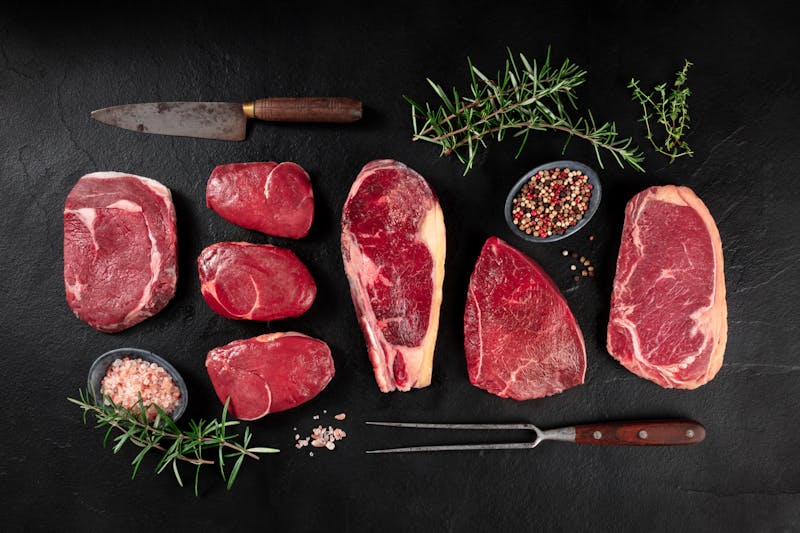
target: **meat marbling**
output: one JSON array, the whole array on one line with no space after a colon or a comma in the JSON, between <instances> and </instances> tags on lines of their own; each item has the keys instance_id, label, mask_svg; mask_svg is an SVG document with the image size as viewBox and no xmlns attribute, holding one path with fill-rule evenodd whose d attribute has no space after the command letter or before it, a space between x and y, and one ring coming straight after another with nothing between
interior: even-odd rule
<instances>
[{"instance_id":1,"label":"meat marbling","mask_svg":"<svg viewBox=\"0 0 800 533\"><path fill-rule=\"evenodd\" d=\"M211 350L206 357L206 367L215 392L222 403L230 398L229 409L233 416L242 420L255 420L268 414L283 411L297 406L313 398L325 388L335 374L333 361L329 347L323 341L295 332L267 334L248 339L238 340Z\"/></svg>"},{"instance_id":2,"label":"meat marbling","mask_svg":"<svg viewBox=\"0 0 800 533\"><path fill-rule=\"evenodd\" d=\"M67 301L76 316L99 331L110 333L122 331L161 311L175 294L177 275L177 242L175 214L170 191L157 181L139 176L116 172L96 172L81 177L66 198L64 213L64 277Z\"/></svg>"},{"instance_id":3,"label":"meat marbling","mask_svg":"<svg viewBox=\"0 0 800 533\"><path fill-rule=\"evenodd\" d=\"M586 352L581 331L565 300L554 283L538 264L527 256L496 237L490 237L484 244L470 279L464 318L465 350L470 381L474 385L500 397L526 400L548 396L583 383L586 369Z\"/></svg>"},{"instance_id":4,"label":"meat marbling","mask_svg":"<svg viewBox=\"0 0 800 533\"><path fill-rule=\"evenodd\" d=\"M445 230L443 216L437 197L424 178L404 164L391 160L376 160L365 165L352 186L343 209L341 244L345 270L357 316L365 338L379 389L384 392L424 387L430 384L434 350L438 327L445 259Z\"/></svg>"},{"instance_id":5,"label":"meat marbling","mask_svg":"<svg viewBox=\"0 0 800 533\"><path fill-rule=\"evenodd\" d=\"M309 309L316 297L316 285L310 273L298 257L291 250L271 245L261 245L242 242L220 242L205 248L198 257L198 269L202 293L209 306L218 313L228 318L266 321L299 316Z\"/></svg>"},{"instance_id":6,"label":"meat marbling","mask_svg":"<svg viewBox=\"0 0 800 533\"><path fill-rule=\"evenodd\" d=\"M280 237L299 238L306 236L313 220L314 212L313 192L309 176L302 167L292 162L249 162L216 166L207 182L206 195L206 204L225 219L244 228L256 230L266 234Z\"/></svg>"},{"instance_id":7,"label":"meat marbling","mask_svg":"<svg viewBox=\"0 0 800 533\"><path fill-rule=\"evenodd\" d=\"M627 206L612 296L607 341L608 351L627 369L666 388L694 389L710 381L721 367L727 338L727 315L722 248L719 232L707 208L690 188L669 185L649 188L633 197Z\"/></svg>"}]
</instances>

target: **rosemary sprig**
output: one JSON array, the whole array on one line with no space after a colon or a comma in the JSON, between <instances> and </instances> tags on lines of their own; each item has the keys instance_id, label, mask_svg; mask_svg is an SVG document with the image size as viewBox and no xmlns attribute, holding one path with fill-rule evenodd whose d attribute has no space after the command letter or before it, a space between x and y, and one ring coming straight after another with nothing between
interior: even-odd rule
<instances>
[{"instance_id":1,"label":"rosemary sprig","mask_svg":"<svg viewBox=\"0 0 800 533\"><path fill-rule=\"evenodd\" d=\"M658 153L670 158L670 164L676 159L685 155L693 156L693 152L682 137L689 128L689 116L687 100L691 93L689 88L685 87L688 71L693 64L686 59L683 68L676 74L676 78L668 95L666 82L655 86L653 92L645 93L639 86L640 81L632 78L627 87L633 91L632 98L639 102L642 107L643 116L639 121L644 122L647 131L646 137ZM654 137L651 119L655 116L657 124L662 124L666 136L661 144L657 143Z\"/></svg>"},{"instance_id":2,"label":"rosemary sprig","mask_svg":"<svg viewBox=\"0 0 800 533\"><path fill-rule=\"evenodd\" d=\"M229 433L229 428L238 425L238 421L227 420L228 402L224 405L220 420L189 421L187 430L180 430L173 420L157 405L153 405L157 412L156 421L148 422L146 408L140 399L138 405L130 409L115 405L106 395L103 402L97 402L94 393L78 389L78 399L66 398L83 409L83 422L87 424L89 412L95 417L95 428L106 428L102 446L107 447L109 437L116 430L121 433L113 438L113 453L118 453L128 442L141 449L132 462L133 467L132 480L136 475L145 457L151 451L161 452L161 456L155 468L157 475L170 466L178 483L182 488L183 482L178 466L179 462L194 465L194 493L198 495L199 472L202 466L217 464L222 478L230 490L246 457L259 460L259 454L278 453L278 449L262 447L249 447L253 435L246 426L240 442L238 433ZM204 452L213 452L213 460ZM226 472L226 467L232 460L232 467Z\"/></svg>"},{"instance_id":3,"label":"rosemary sprig","mask_svg":"<svg viewBox=\"0 0 800 533\"><path fill-rule=\"evenodd\" d=\"M523 54L519 54L519 64L510 49L504 67L492 81L468 60L471 82L468 96L461 96L454 87L450 94L430 79L426 80L442 102L437 108L427 103L423 106L406 96L406 101L412 106L413 140L421 140L441 146L441 155L454 154L466 166L464 175L471 169L480 147L486 147L486 137L494 137L500 142L508 132L522 139L516 157L520 154L526 144L531 131L553 130L569 134L562 149L562 154L573 136L584 139L593 145L599 164L603 167L600 149L608 151L621 167L624 162L640 172L643 156L628 138L620 139L614 122L598 125L589 110L588 117L572 118L569 109L577 109L575 89L585 82L586 72L566 59L559 68L550 64L550 48L541 66L535 61L531 64Z\"/></svg>"}]
</instances>

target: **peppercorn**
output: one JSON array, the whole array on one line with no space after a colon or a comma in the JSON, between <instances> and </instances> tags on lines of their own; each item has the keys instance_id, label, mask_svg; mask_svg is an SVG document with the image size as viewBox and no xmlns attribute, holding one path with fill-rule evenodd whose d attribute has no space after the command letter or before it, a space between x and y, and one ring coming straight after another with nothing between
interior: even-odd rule
<instances>
[{"instance_id":1,"label":"peppercorn","mask_svg":"<svg viewBox=\"0 0 800 533\"><path fill-rule=\"evenodd\" d=\"M592 192L587 176L578 170L556 168L537 172L522 187L512 202L512 221L522 232L543 238L555 235L562 235L571 227L575 226L583 217L583 213L587 211ZM568 252L561 252L566 256Z\"/></svg>"}]
</instances>

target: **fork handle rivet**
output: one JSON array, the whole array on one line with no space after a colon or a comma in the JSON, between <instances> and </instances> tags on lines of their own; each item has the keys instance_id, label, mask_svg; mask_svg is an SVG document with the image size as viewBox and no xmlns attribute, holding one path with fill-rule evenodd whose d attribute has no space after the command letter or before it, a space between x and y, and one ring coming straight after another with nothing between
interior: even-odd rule
<instances>
[{"instance_id":1,"label":"fork handle rivet","mask_svg":"<svg viewBox=\"0 0 800 533\"><path fill-rule=\"evenodd\" d=\"M695 433L692 429L688 429L685 434L687 438L694 438L695 434Z\"/></svg>"},{"instance_id":2,"label":"fork handle rivet","mask_svg":"<svg viewBox=\"0 0 800 533\"><path fill-rule=\"evenodd\" d=\"M638 433L639 438L643 439L647 439L648 435L647 431L645 430L640 430Z\"/></svg>"},{"instance_id":3,"label":"fork handle rivet","mask_svg":"<svg viewBox=\"0 0 800 533\"><path fill-rule=\"evenodd\" d=\"M592 435L594 439L598 440L602 437L602 433L599 431L594 431Z\"/></svg>"}]
</instances>

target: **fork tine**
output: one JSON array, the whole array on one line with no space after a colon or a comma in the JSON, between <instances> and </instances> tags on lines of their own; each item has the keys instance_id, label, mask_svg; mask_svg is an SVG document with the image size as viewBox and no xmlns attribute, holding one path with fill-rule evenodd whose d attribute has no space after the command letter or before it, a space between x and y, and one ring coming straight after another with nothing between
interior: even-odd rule
<instances>
[{"instance_id":1,"label":"fork tine","mask_svg":"<svg viewBox=\"0 0 800 533\"><path fill-rule=\"evenodd\" d=\"M382 426L409 428L432 429L472 430L474 429L485 430L528 430L535 431L535 426L532 424L519 423L505 424L448 424L426 423L402 422L375 422L369 421L364 424Z\"/></svg>"},{"instance_id":2,"label":"fork tine","mask_svg":"<svg viewBox=\"0 0 800 533\"><path fill-rule=\"evenodd\" d=\"M420 452L456 451L469 450L491 450L514 449L530 449L535 446L535 442L523 442L521 443L477 444L457 445L445 445L423 446L394 448L374 450L369 450L364 453L371 454L397 453Z\"/></svg>"}]
</instances>

